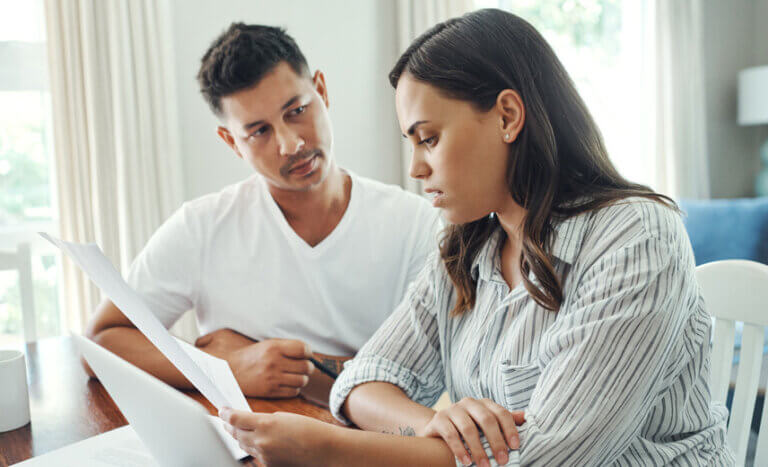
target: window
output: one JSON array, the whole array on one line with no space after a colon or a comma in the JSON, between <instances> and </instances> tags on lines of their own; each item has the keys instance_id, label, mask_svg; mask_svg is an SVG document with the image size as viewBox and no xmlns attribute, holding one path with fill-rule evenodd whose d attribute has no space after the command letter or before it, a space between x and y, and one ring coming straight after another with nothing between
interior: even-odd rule
<instances>
[{"instance_id":1,"label":"window","mask_svg":"<svg viewBox=\"0 0 768 467\"><path fill-rule=\"evenodd\" d=\"M514 13L531 23L548 41L569 73L602 133L611 159L623 176L634 182L654 186L655 159L643 138L648 112L644 89L645 64L648 51L644 50L645 24L644 2L635 0L475 0L478 8L495 7Z\"/></svg>"},{"instance_id":2,"label":"window","mask_svg":"<svg viewBox=\"0 0 768 467\"><path fill-rule=\"evenodd\" d=\"M56 232L56 219L53 161L51 151L51 105L48 85L43 0L0 0L0 250L15 250L18 243L28 243L32 250L32 261L35 311L38 337L61 334L58 288L59 266L56 252L43 240L38 238L36 232L42 230ZM0 271L0 348L22 343L22 329L19 278L15 271Z\"/></svg>"}]
</instances>

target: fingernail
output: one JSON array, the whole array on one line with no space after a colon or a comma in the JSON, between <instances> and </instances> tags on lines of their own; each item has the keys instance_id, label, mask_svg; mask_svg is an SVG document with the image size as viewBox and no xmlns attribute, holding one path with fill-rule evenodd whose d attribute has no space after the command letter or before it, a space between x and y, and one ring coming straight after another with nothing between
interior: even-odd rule
<instances>
[{"instance_id":1,"label":"fingernail","mask_svg":"<svg viewBox=\"0 0 768 467\"><path fill-rule=\"evenodd\" d=\"M497 463L502 464L506 464L508 461L508 457L506 452L504 451L500 451L495 454L495 457L497 461Z\"/></svg>"},{"instance_id":2,"label":"fingernail","mask_svg":"<svg viewBox=\"0 0 768 467\"><path fill-rule=\"evenodd\" d=\"M483 467L490 467L490 463L488 459L482 459L479 463L480 466Z\"/></svg>"},{"instance_id":3,"label":"fingernail","mask_svg":"<svg viewBox=\"0 0 768 467\"><path fill-rule=\"evenodd\" d=\"M471 460L469 456L466 455L462 457L462 461L463 465L468 466L472 464Z\"/></svg>"},{"instance_id":4,"label":"fingernail","mask_svg":"<svg viewBox=\"0 0 768 467\"><path fill-rule=\"evenodd\" d=\"M519 438L515 436L510 438L510 447L513 449L518 449L520 445Z\"/></svg>"}]
</instances>

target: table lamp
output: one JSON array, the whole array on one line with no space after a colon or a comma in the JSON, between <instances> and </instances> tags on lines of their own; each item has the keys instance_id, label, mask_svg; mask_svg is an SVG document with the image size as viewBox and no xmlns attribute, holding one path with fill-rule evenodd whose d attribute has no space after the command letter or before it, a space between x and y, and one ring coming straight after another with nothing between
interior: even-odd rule
<instances>
[{"instance_id":1,"label":"table lamp","mask_svg":"<svg viewBox=\"0 0 768 467\"><path fill-rule=\"evenodd\" d=\"M742 70L739 74L738 121L740 125L747 125L768 124L768 66L759 66ZM762 163L762 167L756 179L755 188L758 196L768 196L768 140L760 147L760 156Z\"/></svg>"}]
</instances>

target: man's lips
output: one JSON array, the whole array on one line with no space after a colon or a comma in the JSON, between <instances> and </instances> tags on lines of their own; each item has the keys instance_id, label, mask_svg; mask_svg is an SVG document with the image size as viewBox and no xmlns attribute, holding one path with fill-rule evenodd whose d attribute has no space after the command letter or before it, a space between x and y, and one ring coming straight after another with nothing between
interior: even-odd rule
<instances>
[{"instance_id":1,"label":"man's lips","mask_svg":"<svg viewBox=\"0 0 768 467\"><path fill-rule=\"evenodd\" d=\"M304 161L291 167L289 170L289 174L294 172L303 170L311 164L315 157L319 155L316 153Z\"/></svg>"}]
</instances>

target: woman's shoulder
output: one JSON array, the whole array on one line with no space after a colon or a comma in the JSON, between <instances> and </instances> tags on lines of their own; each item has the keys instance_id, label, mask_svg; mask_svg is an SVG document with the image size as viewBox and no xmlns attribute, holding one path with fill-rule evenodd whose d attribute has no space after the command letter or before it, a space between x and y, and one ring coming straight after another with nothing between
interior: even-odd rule
<instances>
[{"instance_id":1,"label":"woman's shoulder","mask_svg":"<svg viewBox=\"0 0 768 467\"><path fill-rule=\"evenodd\" d=\"M641 243L650 242L666 248L678 249L689 244L687 235L679 212L674 205L666 204L652 199L640 197L632 197L616 201L590 213L580 215L584 224L584 236L579 256L583 258L600 256Z\"/></svg>"}]
</instances>

